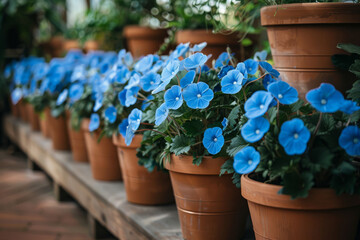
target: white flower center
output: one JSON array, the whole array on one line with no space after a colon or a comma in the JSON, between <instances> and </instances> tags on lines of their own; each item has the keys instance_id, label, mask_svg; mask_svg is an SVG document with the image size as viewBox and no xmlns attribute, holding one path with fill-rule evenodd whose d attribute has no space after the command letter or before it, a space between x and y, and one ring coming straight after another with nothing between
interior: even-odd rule
<instances>
[{"instance_id":1,"label":"white flower center","mask_svg":"<svg viewBox=\"0 0 360 240\"><path fill-rule=\"evenodd\" d=\"M129 128L129 126L126 126L126 128Z\"/></svg>"},{"instance_id":2,"label":"white flower center","mask_svg":"<svg viewBox=\"0 0 360 240\"><path fill-rule=\"evenodd\" d=\"M354 144L356 144L360 141L359 140L358 138L354 138L353 141Z\"/></svg>"},{"instance_id":3,"label":"white flower center","mask_svg":"<svg viewBox=\"0 0 360 240\"><path fill-rule=\"evenodd\" d=\"M179 97L176 97L175 100L178 101L179 99Z\"/></svg>"},{"instance_id":4,"label":"white flower center","mask_svg":"<svg viewBox=\"0 0 360 240\"><path fill-rule=\"evenodd\" d=\"M200 98L201 96L201 94L197 94L197 97Z\"/></svg>"},{"instance_id":5,"label":"white flower center","mask_svg":"<svg viewBox=\"0 0 360 240\"><path fill-rule=\"evenodd\" d=\"M258 134L260 134L260 130L258 129L256 129L255 133Z\"/></svg>"},{"instance_id":6,"label":"white flower center","mask_svg":"<svg viewBox=\"0 0 360 240\"><path fill-rule=\"evenodd\" d=\"M252 164L252 160L248 160L248 165L251 165Z\"/></svg>"},{"instance_id":7,"label":"white flower center","mask_svg":"<svg viewBox=\"0 0 360 240\"><path fill-rule=\"evenodd\" d=\"M150 81L150 84L154 84L154 82L152 81Z\"/></svg>"},{"instance_id":8,"label":"white flower center","mask_svg":"<svg viewBox=\"0 0 360 240\"><path fill-rule=\"evenodd\" d=\"M212 140L215 142L217 142L218 139L216 137Z\"/></svg>"},{"instance_id":9,"label":"white flower center","mask_svg":"<svg viewBox=\"0 0 360 240\"><path fill-rule=\"evenodd\" d=\"M281 99L283 98L283 95L282 94L278 94L278 98Z\"/></svg>"},{"instance_id":10,"label":"white flower center","mask_svg":"<svg viewBox=\"0 0 360 240\"><path fill-rule=\"evenodd\" d=\"M177 73L174 71L173 70L172 75L175 75Z\"/></svg>"},{"instance_id":11,"label":"white flower center","mask_svg":"<svg viewBox=\"0 0 360 240\"><path fill-rule=\"evenodd\" d=\"M298 139L299 136L298 133L295 133L294 136L295 139Z\"/></svg>"},{"instance_id":12,"label":"white flower center","mask_svg":"<svg viewBox=\"0 0 360 240\"><path fill-rule=\"evenodd\" d=\"M233 83L234 85L238 83L236 82L235 80Z\"/></svg>"},{"instance_id":13,"label":"white flower center","mask_svg":"<svg viewBox=\"0 0 360 240\"><path fill-rule=\"evenodd\" d=\"M249 70L251 71L252 69L250 66Z\"/></svg>"},{"instance_id":14,"label":"white flower center","mask_svg":"<svg viewBox=\"0 0 360 240\"><path fill-rule=\"evenodd\" d=\"M262 103L259 107L261 108L259 109L263 109L264 107L264 105Z\"/></svg>"},{"instance_id":15,"label":"white flower center","mask_svg":"<svg viewBox=\"0 0 360 240\"><path fill-rule=\"evenodd\" d=\"M328 102L327 101L326 99L322 99L321 102L322 105L324 105Z\"/></svg>"},{"instance_id":16,"label":"white flower center","mask_svg":"<svg viewBox=\"0 0 360 240\"><path fill-rule=\"evenodd\" d=\"M137 122L140 122L140 119L137 119Z\"/></svg>"}]
</instances>

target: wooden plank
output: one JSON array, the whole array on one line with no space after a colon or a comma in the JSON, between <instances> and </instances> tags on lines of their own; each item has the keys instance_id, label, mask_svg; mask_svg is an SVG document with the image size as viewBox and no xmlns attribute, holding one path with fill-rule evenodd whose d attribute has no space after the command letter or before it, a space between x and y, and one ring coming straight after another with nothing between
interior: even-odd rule
<instances>
[{"instance_id":1,"label":"wooden plank","mask_svg":"<svg viewBox=\"0 0 360 240\"><path fill-rule=\"evenodd\" d=\"M92 178L89 164L83 163L77 163L72 160L71 152L65 151L54 151L51 147L51 141L43 138L39 132L32 132L29 126L10 116L4 118L4 128L7 134L13 142L17 143L19 147L57 183L78 201L91 215L111 232L115 236L122 240L131 240L135 239L140 240L146 239L161 240L183 240L175 204L164 206L142 206L129 203L126 199L124 186L122 182L105 182L97 181Z\"/></svg>"},{"instance_id":2,"label":"wooden plank","mask_svg":"<svg viewBox=\"0 0 360 240\"><path fill-rule=\"evenodd\" d=\"M98 221L90 214L88 214L88 223L90 230L90 234L93 238L97 240L104 239L108 239L113 237L111 233Z\"/></svg>"}]
</instances>

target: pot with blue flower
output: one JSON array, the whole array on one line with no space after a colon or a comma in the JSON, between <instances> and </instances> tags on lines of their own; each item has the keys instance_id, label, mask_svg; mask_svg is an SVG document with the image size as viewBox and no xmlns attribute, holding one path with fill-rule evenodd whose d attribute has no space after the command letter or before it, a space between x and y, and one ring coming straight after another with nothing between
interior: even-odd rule
<instances>
[{"instance_id":1,"label":"pot with blue flower","mask_svg":"<svg viewBox=\"0 0 360 240\"><path fill-rule=\"evenodd\" d=\"M242 126L238 137L242 144L233 158L233 169L241 175L241 191L243 196L248 202L256 239L275 239L279 240L292 239L329 239L333 240L348 239L355 239L360 217L360 170L355 163L359 161L360 151L360 129L358 125L360 107L352 100L346 100L341 93L331 85L326 83L321 84L319 88L309 91L306 96L307 103L300 99L296 90L285 82L279 80L269 84L266 90L255 91L247 100L244 106L246 122Z\"/></svg>"},{"instance_id":2,"label":"pot with blue flower","mask_svg":"<svg viewBox=\"0 0 360 240\"><path fill-rule=\"evenodd\" d=\"M200 49L207 44L192 47L182 44L170 54L170 58L161 74L161 82L158 88L153 90L154 101L144 113L155 118L155 126L151 135L153 139L162 138L166 141L162 154L165 167L169 170L174 191L183 237L190 240L197 239L240 239L245 230L245 225L248 215L248 209L245 199L241 197L241 192L239 187L240 177L232 168L232 158L244 142L236 135L245 119L242 115L246 112L242 109L246 100L256 90L264 89L261 79L267 74L264 69L260 68L257 60L249 59L244 62L237 63L232 54L225 52L210 67L205 64L210 56L203 54ZM180 48L184 48L181 55L183 60L179 60L177 54ZM273 103L265 98L263 103L269 105Z\"/></svg>"}]
</instances>

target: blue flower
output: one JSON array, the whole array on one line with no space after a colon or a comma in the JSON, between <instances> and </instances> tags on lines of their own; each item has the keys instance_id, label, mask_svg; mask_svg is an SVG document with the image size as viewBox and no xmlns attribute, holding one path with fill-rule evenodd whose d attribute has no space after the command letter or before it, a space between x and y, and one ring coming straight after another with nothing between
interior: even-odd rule
<instances>
[{"instance_id":1,"label":"blue flower","mask_svg":"<svg viewBox=\"0 0 360 240\"><path fill-rule=\"evenodd\" d=\"M140 89L140 87L135 87L137 86L133 87L129 89L127 89L125 97L126 97L125 101L125 105L124 106L128 107L136 103L137 99L137 96Z\"/></svg>"},{"instance_id":2,"label":"blue flower","mask_svg":"<svg viewBox=\"0 0 360 240\"><path fill-rule=\"evenodd\" d=\"M12 91L11 95L11 99L13 104L16 105L20 100L23 96L22 90L20 88L16 88Z\"/></svg>"},{"instance_id":3,"label":"blue flower","mask_svg":"<svg viewBox=\"0 0 360 240\"><path fill-rule=\"evenodd\" d=\"M339 110L347 114L351 114L355 112L360 110L360 106L357 106L357 103L353 101L349 100L344 100Z\"/></svg>"},{"instance_id":4,"label":"blue flower","mask_svg":"<svg viewBox=\"0 0 360 240\"><path fill-rule=\"evenodd\" d=\"M285 104L291 104L296 102L297 100L298 102L298 93L296 89L292 87L287 83L283 81L277 81L273 83L271 83L268 87L268 91L276 98L277 98L280 103Z\"/></svg>"},{"instance_id":5,"label":"blue flower","mask_svg":"<svg viewBox=\"0 0 360 240\"><path fill-rule=\"evenodd\" d=\"M241 90L242 86L243 76L238 70L230 70L227 74L221 81L221 89L223 93L228 94L233 94L237 93Z\"/></svg>"},{"instance_id":6,"label":"blue flower","mask_svg":"<svg viewBox=\"0 0 360 240\"><path fill-rule=\"evenodd\" d=\"M309 103L316 109L321 112L327 113L331 113L335 112L339 110L343 103L344 99L343 95L338 91L330 84L326 83L322 83L319 88L311 90L306 94L306 98Z\"/></svg>"},{"instance_id":7,"label":"blue flower","mask_svg":"<svg viewBox=\"0 0 360 240\"><path fill-rule=\"evenodd\" d=\"M155 115L155 125L159 126L163 121L167 118L169 111L165 103L164 103L158 108L157 109Z\"/></svg>"},{"instance_id":8,"label":"blue flower","mask_svg":"<svg viewBox=\"0 0 360 240\"><path fill-rule=\"evenodd\" d=\"M186 44L180 43L176 48L171 54L171 55L173 58L177 58L181 56L184 56L185 54L189 49L189 47L190 43L184 43Z\"/></svg>"},{"instance_id":9,"label":"blue flower","mask_svg":"<svg viewBox=\"0 0 360 240\"><path fill-rule=\"evenodd\" d=\"M147 72L151 67L153 62L154 56L150 54L140 59L134 66L135 71L137 71L143 73Z\"/></svg>"},{"instance_id":10,"label":"blue flower","mask_svg":"<svg viewBox=\"0 0 360 240\"><path fill-rule=\"evenodd\" d=\"M208 57L202 53L198 53L200 52L196 53L183 60L183 64L184 68L188 69L189 70L194 69L198 67L200 67L205 64L205 63L208 59Z\"/></svg>"},{"instance_id":11,"label":"blue flower","mask_svg":"<svg viewBox=\"0 0 360 240\"><path fill-rule=\"evenodd\" d=\"M218 79L219 77L220 79L224 77L229 71L234 69L234 67L230 65L225 65L223 66L222 66L218 75Z\"/></svg>"},{"instance_id":12,"label":"blue flower","mask_svg":"<svg viewBox=\"0 0 360 240\"><path fill-rule=\"evenodd\" d=\"M276 82L276 78L275 80L270 74L266 74L263 79L262 82L265 89L267 89L270 84Z\"/></svg>"},{"instance_id":13,"label":"blue flower","mask_svg":"<svg viewBox=\"0 0 360 240\"><path fill-rule=\"evenodd\" d=\"M238 63L236 67L236 70L240 71L244 77L244 79L247 79L248 77L248 73L245 63L241 63L243 62L239 63Z\"/></svg>"},{"instance_id":14,"label":"blue flower","mask_svg":"<svg viewBox=\"0 0 360 240\"><path fill-rule=\"evenodd\" d=\"M144 91L149 91L153 90L159 86L160 82L160 75L154 72L150 72L141 77L140 81L140 85Z\"/></svg>"},{"instance_id":15,"label":"blue flower","mask_svg":"<svg viewBox=\"0 0 360 240\"><path fill-rule=\"evenodd\" d=\"M207 43L205 42L201 42L203 43L195 44L190 50L190 51L195 52L199 52L203 50L207 45Z\"/></svg>"},{"instance_id":16,"label":"blue flower","mask_svg":"<svg viewBox=\"0 0 360 240\"><path fill-rule=\"evenodd\" d=\"M183 99L181 91L181 87L177 86L179 85L175 85L166 91L164 97L166 105L168 109L176 109L180 108L183 103Z\"/></svg>"},{"instance_id":17,"label":"blue flower","mask_svg":"<svg viewBox=\"0 0 360 240\"><path fill-rule=\"evenodd\" d=\"M90 115L89 131L91 132L99 128L100 124L100 118L98 114L94 113Z\"/></svg>"},{"instance_id":18,"label":"blue flower","mask_svg":"<svg viewBox=\"0 0 360 240\"><path fill-rule=\"evenodd\" d=\"M163 70L161 76L161 78L162 82L166 82L171 80L174 76L175 77L179 70L180 66L180 62L177 60L173 60L169 62Z\"/></svg>"},{"instance_id":19,"label":"blue flower","mask_svg":"<svg viewBox=\"0 0 360 240\"><path fill-rule=\"evenodd\" d=\"M64 91L60 93L57 99L56 104L58 106L65 102L65 101L67 98L68 94L68 90L66 89L64 90L62 90Z\"/></svg>"},{"instance_id":20,"label":"blue flower","mask_svg":"<svg viewBox=\"0 0 360 240\"><path fill-rule=\"evenodd\" d=\"M339 144L346 152L348 154L351 156L360 156L360 128L356 126L348 126L342 130L341 134L339 138Z\"/></svg>"},{"instance_id":21,"label":"blue flower","mask_svg":"<svg viewBox=\"0 0 360 240\"><path fill-rule=\"evenodd\" d=\"M128 117L129 127L134 131L135 131L139 128L141 121L142 116L142 112L139 109L135 108L134 108L131 112Z\"/></svg>"},{"instance_id":22,"label":"blue flower","mask_svg":"<svg viewBox=\"0 0 360 240\"><path fill-rule=\"evenodd\" d=\"M163 66L164 65L164 61L162 60L158 60L152 67L150 70L150 71L155 73L159 71Z\"/></svg>"},{"instance_id":23,"label":"blue flower","mask_svg":"<svg viewBox=\"0 0 360 240\"><path fill-rule=\"evenodd\" d=\"M93 111L95 112L97 111L102 107L103 103L103 95L98 93L97 95L96 93L96 98L94 108L93 106Z\"/></svg>"},{"instance_id":24,"label":"blue flower","mask_svg":"<svg viewBox=\"0 0 360 240\"><path fill-rule=\"evenodd\" d=\"M113 106L109 106L105 111L105 119L109 121L110 123L114 123L116 120L117 115L117 111L115 107Z\"/></svg>"},{"instance_id":25,"label":"blue flower","mask_svg":"<svg viewBox=\"0 0 360 240\"><path fill-rule=\"evenodd\" d=\"M119 133L124 137L126 136L126 131L129 125L128 119L126 118L119 124L118 129Z\"/></svg>"},{"instance_id":26,"label":"blue flower","mask_svg":"<svg viewBox=\"0 0 360 240\"><path fill-rule=\"evenodd\" d=\"M245 116L250 119L259 117L263 115L267 112L269 106L273 99L273 98L269 92L265 91L257 91L246 101L244 106L245 112L246 110Z\"/></svg>"},{"instance_id":27,"label":"blue flower","mask_svg":"<svg viewBox=\"0 0 360 240\"><path fill-rule=\"evenodd\" d=\"M191 84L183 90L183 95L184 99L189 107L193 109L203 109L207 107L214 96L213 92L206 83L200 82L198 83L193 83Z\"/></svg>"},{"instance_id":28,"label":"blue flower","mask_svg":"<svg viewBox=\"0 0 360 240\"><path fill-rule=\"evenodd\" d=\"M242 127L241 132L242 137L248 142L253 143L259 141L269 129L270 128L270 124L267 119L266 119L262 117L258 117L258 118L249 119L247 123Z\"/></svg>"},{"instance_id":29,"label":"blue flower","mask_svg":"<svg viewBox=\"0 0 360 240\"><path fill-rule=\"evenodd\" d=\"M76 83L74 84L72 84L69 89L69 94L70 102L72 102L72 103L80 99L84 91L84 86L82 84Z\"/></svg>"},{"instance_id":30,"label":"blue flower","mask_svg":"<svg viewBox=\"0 0 360 240\"><path fill-rule=\"evenodd\" d=\"M268 73L274 77L274 78L278 78L280 75L280 73L276 70L272 68L271 64L270 64L266 62L262 61L263 62L259 62L260 65L266 73Z\"/></svg>"},{"instance_id":31,"label":"blue flower","mask_svg":"<svg viewBox=\"0 0 360 240\"><path fill-rule=\"evenodd\" d=\"M248 59L244 61L245 66L248 73L252 75L253 75L257 72L259 64L258 62L252 59Z\"/></svg>"},{"instance_id":32,"label":"blue flower","mask_svg":"<svg viewBox=\"0 0 360 240\"><path fill-rule=\"evenodd\" d=\"M284 122L281 127L280 133L278 138L280 143L282 147L283 146L285 151L288 155L303 154L305 151L307 147L307 143L309 140L311 135L309 130L307 129L302 120L298 118L294 118L294 119Z\"/></svg>"},{"instance_id":33,"label":"blue flower","mask_svg":"<svg viewBox=\"0 0 360 240\"><path fill-rule=\"evenodd\" d=\"M119 91L118 97L118 101L119 100L122 106L125 106L126 99L126 95L127 89L123 89L120 93Z\"/></svg>"},{"instance_id":34,"label":"blue flower","mask_svg":"<svg viewBox=\"0 0 360 240\"><path fill-rule=\"evenodd\" d=\"M153 100L154 98L154 96L150 95L149 95L146 100L144 100L142 104L141 109L143 112L150 104L150 100Z\"/></svg>"},{"instance_id":35,"label":"blue flower","mask_svg":"<svg viewBox=\"0 0 360 240\"><path fill-rule=\"evenodd\" d=\"M123 60L126 66L128 66L128 67L132 65L133 63L133 58L130 52L127 52L124 57Z\"/></svg>"},{"instance_id":36,"label":"blue flower","mask_svg":"<svg viewBox=\"0 0 360 240\"><path fill-rule=\"evenodd\" d=\"M255 148L251 146L249 146L242 148L234 157L234 161L233 166L234 170L239 174L246 174L250 173L255 170L258 165L260 162L260 154L259 152L255 150Z\"/></svg>"},{"instance_id":37,"label":"blue flower","mask_svg":"<svg viewBox=\"0 0 360 240\"><path fill-rule=\"evenodd\" d=\"M186 88L189 84L193 83L193 81L195 77L196 72L194 70L190 70L192 71L187 72L185 76L180 80L180 85L182 88Z\"/></svg>"},{"instance_id":38,"label":"blue flower","mask_svg":"<svg viewBox=\"0 0 360 240\"><path fill-rule=\"evenodd\" d=\"M256 52L254 55L254 60L261 61L265 61L267 56L267 52L268 51L264 50L260 52Z\"/></svg>"},{"instance_id":39,"label":"blue flower","mask_svg":"<svg viewBox=\"0 0 360 240\"><path fill-rule=\"evenodd\" d=\"M205 130L204 135L203 141L202 141L205 148L207 149L210 154L216 154L220 152L222 147L224 144L224 137L223 137L221 128L217 127L213 127L215 128L209 128Z\"/></svg>"},{"instance_id":40,"label":"blue flower","mask_svg":"<svg viewBox=\"0 0 360 240\"><path fill-rule=\"evenodd\" d=\"M161 84L150 93L155 94L161 91L164 91L167 85L170 83L171 79L161 82Z\"/></svg>"},{"instance_id":41,"label":"blue flower","mask_svg":"<svg viewBox=\"0 0 360 240\"><path fill-rule=\"evenodd\" d=\"M128 83L125 88L126 89L128 89L139 86L140 84L140 75L135 72L131 77Z\"/></svg>"},{"instance_id":42,"label":"blue flower","mask_svg":"<svg viewBox=\"0 0 360 240\"><path fill-rule=\"evenodd\" d=\"M128 147L131 143L136 131L132 130L130 126L131 125L129 125L126 130L125 141L125 142Z\"/></svg>"},{"instance_id":43,"label":"blue flower","mask_svg":"<svg viewBox=\"0 0 360 240\"><path fill-rule=\"evenodd\" d=\"M127 74L130 72L126 66L122 66L116 70L116 73L114 81L118 83L122 84L126 83L127 79Z\"/></svg>"},{"instance_id":44,"label":"blue flower","mask_svg":"<svg viewBox=\"0 0 360 240\"><path fill-rule=\"evenodd\" d=\"M224 131L227 127L229 122L227 118L224 117L223 121L221 122L223 127L223 129Z\"/></svg>"},{"instance_id":45,"label":"blue flower","mask_svg":"<svg viewBox=\"0 0 360 240\"><path fill-rule=\"evenodd\" d=\"M230 60L229 54L226 52L222 52L218 57L215 62L214 68L218 68L228 64Z\"/></svg>"}]
</instances>

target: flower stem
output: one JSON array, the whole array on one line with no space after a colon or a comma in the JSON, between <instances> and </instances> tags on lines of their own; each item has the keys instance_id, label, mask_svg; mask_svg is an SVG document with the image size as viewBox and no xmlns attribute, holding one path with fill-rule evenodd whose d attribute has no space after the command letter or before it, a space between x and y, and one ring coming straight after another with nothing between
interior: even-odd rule
<instances>
[{"instance_id":1,"label":"flower stem","mask_svg":"<svg viewBox=\"0 0 360 240\"><path fill-rule=\"evenodd\" d=\"M229 57L229 59L231 63L234 68L236 67L235 63L232 58L230 51L230 49L228 46L226 50L227 50L227 53Z\"/></svg>"},{"instance_id":2,"label":"flower stem","mask_svg":"<svg viewBox=\"0 0 360 240\"><path fill-rule=\"evenodd\" d=\"M144 99L142 100L147 100L147 97L142 94L143 93L138 92L138 95L142 97Z\"/></svg>"},{"instance_id":3,"label":"flower stem","mask_svg":"<svg viewBox=\"0 0 360 240\"><path fill-rule=\"evenodd\" d=\"M258 80L263 78L264 76L268 74L269 73L266 73L264 74L258 78L247 83L246 83L244 87L245 87L251 83L254 82L258 81Z\"/></svg>"},{"instance_id":4,"label":"flower stem","mask_svg":"<svg viewBox=\"0 0 360 240\"><path fill-rule=\"evenodd\" d=\"M311 138L308 146L308 148L309 150L312 146L318 131L319 131L319 130L321 123L323 113L321 112L320 111L319 119L317 123L316 127L314 131L314 133Z\"/></svg>"},{"instance_id":5,"label":"flower stem","mask_svg":"<svg viewBox=\"0 0 360 240\"><path fill-rule=\"evenodd\" d=\"M165 138L167 135L159 131L152 129L139 129L141 130L137 130L136 132L151 131L153 131L159 133L159 134L164 136Z\"/></svg>"},{"instance_id":6,"label":"flower stem","mask_svg":"<svg viewBox=\"0 0 360 240\"><path fill-rule=\"evenodd\" d=\"M242 90L244 96L244 100L247 101L246 92L245 94L245 89L243 87Z\"/></svg>"},{"instance_id":7,"label":"flower stem","mask_svg":"<svg viewBox=\"0 0 360 240\"><path fill-rule=\"evenodd\" d=\"M177 74L176 75L178 82L179 87L180 85L180 80Z\"/></svg>"},{"instance_id":8,"label":"flower stem","mask_svg":"<svg viewBox=\"0 0 360 240\"><path fill-rule=\"evenodd\" d=\"M155 124L148 123L142 122L141 123L141 124L146 125L155 126Z\"/></svg>"},{"instance_id":9,"label":"flower stem","mask_svg":"<svg viewBox=\"0 0 360 240\"><path fill-rule=\"evenodd\" d=\"M197 82L198 84L200 79L201 73L201 67L200 68L199 66L200 70L199 76Z\"/></svg>"},{"instance_id":10,"label":"flower stem","mask_svg":"<svg viewBox=\"0 0 360 240\"><path fill-rule=\"evenodd\" d=\"M280 118L279 113L280 103L278 99L277 102L277 111L276 115L277 121L276 119L278 127L280 128Z\"/></svg>"}]
</instances>

